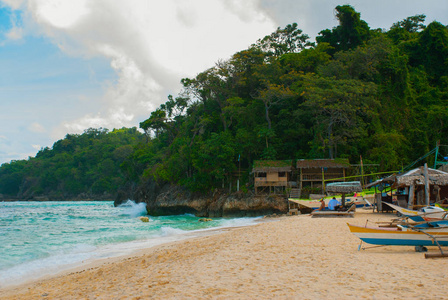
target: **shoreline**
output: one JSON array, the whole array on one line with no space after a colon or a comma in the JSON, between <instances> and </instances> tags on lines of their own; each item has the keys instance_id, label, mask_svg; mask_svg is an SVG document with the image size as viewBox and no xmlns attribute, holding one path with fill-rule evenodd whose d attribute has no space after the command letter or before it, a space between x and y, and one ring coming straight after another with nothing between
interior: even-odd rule
<instances>
[{"instance_id":1,"label":"shoreline","mask_svg":"<svg viewBox=\"0 0 448 300\"><path fill-rule=\"evenodd\" d=\"M269 222L269 219L254 218L251 223L235 225L222 225L224 226L192 230L165 236L159 236L142 240L136 240L114 244L108 244L94 250L88 258L71 263L56 265L48 268L40 274L33 272L22 277L13 279L15 283L11 283L11 279L6 281L0 282L0 291L12 289L21 286L73 272L85 269L89 269L93 266L97 266L110 261L114 261L142 253L149 249L161 246L184 241L189 239L193 239L221 233L222 232L248 226L254 226L261 222Z\"/></svg>"},{"instance_id":2,"label":"shoreline","mask_svg":"<svg viewBox=\"0 0 448 300\"><path fill-rule=\"evenodd\" d=\"M448 299L439 283L448 279L445 271L448 261L441 259L425 259L423 253L416 253L413 247L398 247L390 246L357 251L360 240L350 233L346 222L364 226L367 220L378 222L393 219L393 214L375 214L361 210L356 212L355 218L312 218L307 215L291 216L265 220L255 225L232 228L218 228L213 230L215 234L194 237L139 250L130 255L99 261L36 281L0 289L0 299L33 299L43 297L50 299L107 299L184 298L203 297L217 299L237 298L242 299L296 298L307 299L358 299L429 298ZM429 247L430 251L436 251L435 247Z\"/></svg>"}]
</instances>

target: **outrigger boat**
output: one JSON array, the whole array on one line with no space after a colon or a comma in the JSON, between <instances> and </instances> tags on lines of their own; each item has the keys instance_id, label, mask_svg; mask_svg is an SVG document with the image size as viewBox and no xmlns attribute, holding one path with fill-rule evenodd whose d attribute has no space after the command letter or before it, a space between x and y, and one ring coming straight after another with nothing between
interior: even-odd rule
<instances>
[{"instance_id":1,"label":"outrigger boat","mask_svg":"<svg viewBox=\"0 0 448 300\"><path fill-rule=\"evenodd\" d=\"M448 220L448 212L439 207L431 206L424 207L420 210L412 210L401 207L387 202L383 202L398 212L402 215L411 219L412 220L417 222L422 221L433 221Z\"/></svg>"},{"instance_id":2,"label":"outrigger boat","mask_svg":"<svg viewBox=\"0 0 448 300\"><path fill-rule=\"evenodd\" d=\"M404 246L414 246L423 248L425 246L448 246L448 223L447 219L442 221L430 222L426 222L414 225L409 224L405 225L398 225L394 228L378 228L357 226L347 223L348 226L351 232L364 242L375 245Z\"/></svg>"},{"instance_id":3,"label":"outrigger boat","mask_svg":"<svg viewBox=\"0 0 448 300\"><path fill-rule=\"evenodd\" d=\"M444 211L448 211L448 208L442 207L440 204L436 203L435 206L444 210Z\"/></svg>"}]
</instances>

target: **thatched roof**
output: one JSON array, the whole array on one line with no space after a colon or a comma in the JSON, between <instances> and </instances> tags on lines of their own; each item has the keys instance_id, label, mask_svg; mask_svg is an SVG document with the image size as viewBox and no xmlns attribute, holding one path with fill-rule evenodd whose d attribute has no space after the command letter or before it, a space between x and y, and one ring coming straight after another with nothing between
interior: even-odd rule
<instances>
[{"instance_id":1,"label":"thatched roof","mask_svg":"<svg viewBox=\"0 0 448 300\"><path fill-rule=\"evenodd\" d=\"M354 181L350 182L338 182L330 183L326 185L326 190L327 192L336 193L347 193L362 192L362 187L360 182L358 181Z\"/></svg>"},{"instance_id":2,"label":"thatched roof","mask_svg":"<svg viewBox=\"0 0 448 300\"><path fill-rule=\"evenodd\" d=\"M252 173L259 172L291 172L293 167L292 166L292 160L279 160L275 161L261 160L256 160L258 161L254 161Z\"/></svg>"},{"instance_id":3,"label":"thatched roof","mask_svg":"<svg viewBox=\"0 0 448 300\"><path fill-rule=\"evenodd\" d=\"M349 168L350 166L348 159L299 159L301 160L297 160L296 167L299 168Z\"/></svg>"},{"instance_id":4,"label":"thatched roof","mask_svg":"<svg viewBox=\"0 0 448 300\"><path fill-rule=\"evenodd\" d=\"M392 175L382 180L387 183L392 184L396 187L402 187L409 186L413 183L416 185L425 185L424 171L424 167L420 167L407 172L408 173ZM448 185L448 173L443 171L430 168L428 168L428 180L430 185L435 185L444 186Z\"/></svg>"}]
</instances>

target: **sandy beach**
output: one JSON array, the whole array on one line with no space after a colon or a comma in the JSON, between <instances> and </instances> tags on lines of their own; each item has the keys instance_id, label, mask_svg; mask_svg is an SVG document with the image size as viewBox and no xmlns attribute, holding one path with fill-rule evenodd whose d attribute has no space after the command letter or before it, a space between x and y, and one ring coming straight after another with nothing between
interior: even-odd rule
<instances>
[{"instance_id":1,"label":"sandy beach","mask_svg":"<svg viewBox=\"0 0 448 300\"><path fill-rule=\"evenodd\" d=\"M272 222L263 222L254 226L222 230L217 234L161 245L141 251L131 256L100 261L88 266L41 280L0 290L0 299L191 299L195 298L214 299L448 299L445 286L448 282L447 259L425 259L424 254L415 252L413 247L381 247L358 251L359 239L350 233L346 223L365 225L367 219L371 223L390 220L395 216L391 214L374 214L369 211L358 210L354 218L312 218L308 215L281 217ZM429 252L437 252L437 247L429 247Z\"/></svg>"}]
</instances>

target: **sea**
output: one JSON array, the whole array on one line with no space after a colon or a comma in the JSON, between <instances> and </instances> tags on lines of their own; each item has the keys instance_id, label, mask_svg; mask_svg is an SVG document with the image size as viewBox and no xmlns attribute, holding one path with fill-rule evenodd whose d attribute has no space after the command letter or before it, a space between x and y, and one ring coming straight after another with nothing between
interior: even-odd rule
<instances>
[{"instance_id":1,"label":"sea","mask_svg":"<svg viewBox=\"0 0 448 300\"><path fill-rule=\"evenodd\" d=\"M48 202L0 202L0 288L17 284L55 274L97 260L131 254L139 250L170 242L203 235L220 228L256 225L258 218L217 218L207 222L199 222L199 218L189 214L172 216L149 217L149 222L143 222L138 218L146 215L146 204L129 201L115 208L112 201Z\"/></svg>"}]
</instances>

